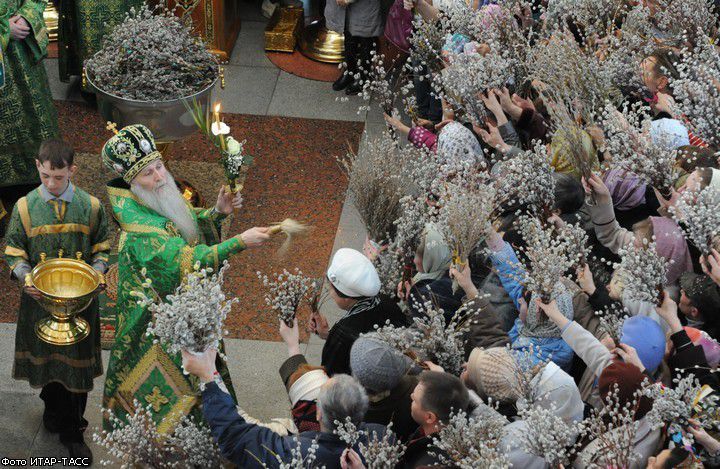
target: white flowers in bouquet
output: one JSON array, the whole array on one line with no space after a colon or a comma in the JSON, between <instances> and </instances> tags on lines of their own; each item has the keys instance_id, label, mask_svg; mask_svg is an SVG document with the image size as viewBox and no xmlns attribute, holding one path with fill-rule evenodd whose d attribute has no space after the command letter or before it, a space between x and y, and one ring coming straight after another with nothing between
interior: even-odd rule
<instances>
[{"instance_id":1,"label":"white flowers in bouquet","mask_svg":"<svg viewBox=\"0 0 720 469\"><path fill-rule=\"evenodd\" d=\"M502 55L491 52L484 56L479 55L457 54L452 56L451 65L442 72L433 76L433 86L437 94L458 109L464 109L468 120L477 124L484 123L486 115L485 107L479 95L492 88L501 88L507 85L512 78L512 66Z\"/></svg>"},{"instance_id":2,"label":"white flowers in bouquet","mask_svg":"<svg viewBox=\"0 0 720 469\"><path fill-rule=\"evenodd\" d=\"M213 439L209 428L197 424L192 417L183 417L171 434L161 434L158 430L151 411L152 406L143 407L137 400L133 403L135 410L133 414L128 415L126 421L119 418L110 410L104 409L108 414L112 430L93 434L93 441L107 450L109 454L115 461L101 461L104 466L111 465L129 469L140 466L146 466L160 469L171 468L218 467L221 463L221 455Z\"/></svg>"},{"instance_id":3,"label":"white flowers in bouquet","mask_svg":"<svg viewBox=\"0 0 720 469\"><path fill-rule=\"evenodd\" d=\"M265 287L268 287L268 291L265 296L265 303L278 313L278 319L284 321L288 326L292 326L294 320L298 309L302 301L316 286L318 279L307 277L303 275L302 271L296 268L294 273L288 272L285 268L281 274L270 277L259 272L255 273L262 282Z\"/></svg>"},{"instance_id":4,"label":"white flowers in bouquet","mask_svg":"<svg viewBox=\"0 0 720 469\"><path fill-rule=\"evenodd\" d=\"M609 334L615 344L620 344L620 339L622 336L622 330L625 321L630 315L624 307L618 307L613 304L607 308L599 316L599 328Z\"/></svg>"},{"instance_id":5,"label":"white flowers in bouquet","mask_svg":"<svg viewBox=\"0 0 720 469\"><path fill-rule=\"evenodd\" d=\"M448 424L437 433L433 435L433 445L441 451L438 455L441 464L462 469L474 469L478 468L497 469L504 469L510 466L507 456L500 443L505 431L502 419L469 418L464 411L459 411L450 417Z\"/></svg>"},{"instance_id":6,"label":"white flowers in bouquet","mask_svg":"<svg viewBox=\"0 0 720 469\"><path fill-rule=\"evenodd\" d=\"M362 63L358 64L360 81L362 85L362 90L360 95L364 101L368 102L372 101L378 103L382 110L392 116L394 104L398 91L393 85L389 71L385 69L385 55L372 50L369 63ZM369 110L369 105L361 106L358 112ZM396 81L401 84L401 79Z\"/></svg>"},{"instance_id":7,"label":"white flowers in bouquet","mask_svg":"<svg viewBox=\"0 0 720 469\"><path fill-rule=\"evenodd\" d=\"M336 427L333 433L337 435L339 439L345 443L348 448L355 446L355 445L361 437L363 433L352 421L351 417L347 416L344 421L335 420L334 423Z\"/></svg>"},{"instance_id":8,"label":"white flowers in bouquet","mask_svg":"<svg viewBox=\"0 0 720 469\"><path fill-rule=\"evenodd\" d=\"M387 245L385 249L380 250L372 261L375 267L381 283L380 293L386 295L392 296L396 294L397 285L403 278L406 266L404 260L404 253L397 245L395 240Z\"/></svg>"},{"instance_id":9,"label":"white flowers in bouquet","mask_svg":"<svg viewBox=\"0 0 720 469\"><path fill-rule=\"evenodd\" d=\"M517 219L516 225L526 245L522 250L528 260L526 264L524 278L517 279L524 284L528 290L537 294L545 301L549 301L558 283L568 270L578 265L583 259L587 258L588 249L581 240L586 239L584 231L579 225L565 224L561 229L553 225L545 226L535 217L524 215Z\"/></svg>"},{"instance_id":10,"label":"white flowers in bouquet","mask_svg":"<svg viewBox=\"0 0 720 469\"><path fill-rule=\"evenodd\" d=\"M227 300L222 288L224 275L229 265L226 261L218 272L213 274L213 268L203 268L197 263L193 271L188 273L173 294L167 295L162 301L152 287L152 279L145 278L144 287L148 289L152 297L141 291L135 291L131 294L138 298L138 303L147 306L153 315L153 320L149 323L146 334L165 345L169 354L179 353L183 349L199 354L210 348L217 348L224 334L224 322L234 303L239 301L235 298ZM147 275L144 268L141 275Z\"/></svg>"},{"instance_id":11,"label":"white flowers in bouquet","mask_svg":"<svg viewBox=\"0 0 720 469\"><path fill-rule=\"evenodd\" d=\"M633 172L641 179L669 198L669 193L678 175L676 163L676 150L670 134L661 132L655 134L651 133L651 124L652 120L647 113L647 108L635 106L631 107L624 106L622 113L611 105L607 105L603 114L603 125L605 129L605 148L612 156L611 165Z\"/></svg>"},{"instance_id":12,"label":"white flowers in bouquet","mask_svg":"<svg viewBox=\"0 0 720 469\"><path fill-rule=\"evenodd\" d=\"M696 46L692 51L684 50L679 61L675 64L680 78L670 80L670 84L680 112L688 118L691 130L711 145L717 148L720 144L720 92L716 85L720 79L720 56L714 44L715 40L703 34L699 39ZM715 16L708 16L707 20L713 21Z\"/></svg>"},{"instance_id":13,"label":"white flowers in bouquet","mask_svg":"<svg viewBox=\"0 0 720 469\"><path fill-rule=\"evenodd\" d=\"M643 392L645 396L653 400L653 407L647 416L654 424L655 428L662 428L665 424L669 424L668 435L680 433L692 443L693 435L685 430L689 425L689 419L695 419L703 428L712 429L720 429L720 422L718 421L719 403L720 398L706 386L701 386L692 373L682 378L674 378L672 387L667 387L659 383L652 383L645 387Z\"/></svg>"},{"instance_id":14,"label":"white flowers in bouquet","mask_svg":"<svg viewBox=\"0 0 720 469\"><path fill-rule=\"evenodd\" d=\"M553 176L554 170L550 165L545 145L537 143L534 150L524 151L509 160L500 162L495 165L500 170L494 182L496 202L497 207L513 207L519 205L526 205L531 212L539 215L549 211L554 202L555 180Z\"/></svg>"},{"instance_id":15,"label":"white flowers in bouquet","mask_svg":"<svg viewBox=\"0 0 720 469\"><path fill-rule=\"evenodd\" d=\"M688 238L702 254L706 255L710 254L713 242L720 234L720 190L711 185L698 192L694 191L685 191L670 210Z\"/></svg>"},{"instance_id":16,"label":"white flowers in bouquet","mask_svg":"<svg viewBox=\"0 0 720 469\"><path fill-rule=\"evenodd\" d=\"M433 301L429 300L418 306L423 315L413 318L413 328L420 332L416 336L416 341L412 346L425 358L441 366L445 371L457 376L462 372L462 366L465 361L464 357L465 335L470 329L469 319L464 316L461 310L456 313L451 321L447 321L443 310L435 307Z\"/></svg>"},{"instance_id":17,"label":"white flowers in bouquet","mask_svg":"<svg viewBox=\"0 0 720 469\"><path fill-rule=\"evenodd\" d=\"M367 444L360 442L358 446L362 457L365 461L366 465L369 469L394 469L400 462L406 450L406 446L397 439L392 430L392 422L387 426L387 430L381 438L375 431L365 432L367 435Z\"/></svg>"},{"instance_id":18,"label":"white flowers in bouquet","mask_svg":"<svg viewBox=\"0 0 720 469\"><path fill-rule=\"evenodd\" d=\"M532 454L545 459L551 468L568 464L572 451L572 447L580 430L579 424L569 424L557 415L556 403L551 403L549 407L537 404L519 409L518 415L526 424L525 430L520 436L521 445L527 453Z\"/></svg>"},{"instance_id":19,"label":"white flowers in bouquet","mask_svg":"<svg viewBox=\"0 0 720 469\"><path fill-rule=\"evenodd\" d=\"M657 253L657 247L655 242L648 242L644 239L642 248L631 244L619 250L621 261L616 268L620 268L626 273L622 299L634 300L659 305L662 299L662 289L665 282L668 265L668 261Z\"/></svg>"}]
</instances>

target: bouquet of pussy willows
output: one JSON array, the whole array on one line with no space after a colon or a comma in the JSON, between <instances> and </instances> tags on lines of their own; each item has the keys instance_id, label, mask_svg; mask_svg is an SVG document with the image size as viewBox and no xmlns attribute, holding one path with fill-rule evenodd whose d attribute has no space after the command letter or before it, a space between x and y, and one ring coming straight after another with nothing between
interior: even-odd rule
<instances>
[{"instance_id":1,"label":"bouquet of pussy willows","mask_svg":"<svg viewBox=\"0 0 720 469\"><path fill-rule=\"evenodd\" d=\"M220 120L220 103L216 104L211 114L209 106L204 106L194 99L190 105L186 105L191 113L196 124L201 131L207 138L220 152L220 162L223 168L231 193L238 193L243 189L247 173L254 160L253 156L246 153L245 148L246 140L238 141L230 135L230 127Z\"/></svg>"},{"instance_id":2,"label":"bouquet of pussy willows","mask_svg":"<svg viewBox=\"0 0 720 469\"><path fill-rule=\"evenodd\" d=\"M224 322L234 303L239 301L235 298L227 299L222 287L225 273L229 265L226 261L216 273L211 267L201 268L197 262L192 271L188 272L181 283L174 292L165 296L163 301L161 296L154 288L145 268L141 270L143 291L135 290L131 294L137 298L140 305L148 308L152 315L152 320L148 325L146 334L162 344L171 355L184 350L197 354L202 353L211 348L219 348L220 342L224 334Z\"/></svg>"},{"instance_id":3,"label":"bouquet of pussy willows","mask_svg":"<svg viewBox=\"0 0 720 469\"><path fill-rule=\"evenodd\" d=\"M209 428L187 416L182 417L171 432L161 432L153 416L151 404L144 407L136 399L133 403L135 411L124 419L119 418L111 409L102 409L107 415L112 430L93 433L93 441L106 450L111 460L102 460L101 465L128 469L142 467L162 469L176 468L181 469L200 467L222 467L222 457L218 448L214 442Z\"/></svg>"}]
</instances>

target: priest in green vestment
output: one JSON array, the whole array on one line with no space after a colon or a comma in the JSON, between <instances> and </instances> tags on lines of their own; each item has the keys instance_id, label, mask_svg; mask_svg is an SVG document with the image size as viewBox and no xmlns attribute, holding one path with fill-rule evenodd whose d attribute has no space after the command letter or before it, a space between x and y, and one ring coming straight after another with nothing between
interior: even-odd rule
<instances>
[{"instance_id":1,"label":"priest in green vestment","mask_svg":"<svg viewBox=\"0 0 720 469\"><path fill-rule=\"evenodd\" d=\"M149 129L141 125L132 125L122 129L103 146L102 155L105 164L122 176L109 182L107 188L115 220L120 224L116 338L112 348L104 390L104 407L111 410L122 419L135 410L136 402L145 407L149 405L161 433L171 433L179 419L190 414L202 420L197 378L183 374L180 353L170 354L146 332L152 312L137 303L132 291L143 290L140 272L144 271L161 298L173 292L180 284L185 274L191 271L196 263L216 269L228 258L250 246L260 245L269 238L269 228L253 228L221 242L211 238L219 231L219 222L241 205L241 197L221 189L216 206L211 209L197 209L190 207L180 193L172 176L164 166ZM217 365L233 397L234 392L224 363L219 357ZM107 430L109 423L107 418L104 423Z\"/></svg>"},{"instance_id":2,"label":"priest in green vestment","mask_svg":"<svg viewBox=\"0 0 720 469\"><path fill-rule=\"evenodd\" d=\"M98 51L102 45L103 38L112 32L115 26L122 23L131 8L139 8L145 0L74 0L74 1L60 1L58 41L60 79L66 82L73 76L81 76L84 62Z\"/></svg>"},{"instance_id":3,"label":"priest in green vestment","mask_svg":"<svg viewBox=\"0 0 720 469\"><path fill-rule=\"evenodd\" d=\"M103 274L106 270L110 248L105 212L99 200L73 185L70 180L77 168L73 163L74 152L71 146L61 140L51 139L41 145L35 171L39 173L43 184L18 200L12 212L6 235L5 257L15 278L24 286L26 277L39 262L43 253L49 258L56 258L62 249L69 257L81 252L81 259ZM35 299L40 295L34 287L24 287L18 314L13 371L13 378L28 381L33 388L42 388L40 395L45 404L43 423L48 432L57 433L73 458L93 458L82 437L88 423L83 416L87 401L87 393L93 389L93 379L103 373L100 342L99 311L97 298L79 315L89 323L89 336L72 345L53 345L40 340L35 333L35 323L49 315Z\"/></svg>"},{"instance_id":4,"label":"priest in green vestment","mask_svg":"<svg viewBox=\"0 0 720 469\"><path fill-rule=\"evenodd\" d=\"M59 135L56 109L53 104L47 76L42 60L47 52L48 34L42 15L47 2L36 0L2 0L0 4L0 188L39 183L35 162L40 144L43 140Z\"/></svg>"}]
</instances>

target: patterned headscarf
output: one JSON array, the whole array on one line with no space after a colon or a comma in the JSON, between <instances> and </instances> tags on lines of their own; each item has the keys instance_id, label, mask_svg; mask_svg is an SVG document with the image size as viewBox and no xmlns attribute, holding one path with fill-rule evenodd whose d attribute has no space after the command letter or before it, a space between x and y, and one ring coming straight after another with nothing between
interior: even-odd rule
<instances>
[{"instance_id":1,"label":"patterned headscarf","mask_svg":"<svg viewBox=\"0 0 720 469\"><path fill-rule=\"evenodd\" d=\"M443 127L439 134L437 146L437 154L440 161L454 166L458 165L462 167L475 164L483 160L483 151L481 145L471 131L458 122L450 122Z\"/></svg>"}]
</instances>

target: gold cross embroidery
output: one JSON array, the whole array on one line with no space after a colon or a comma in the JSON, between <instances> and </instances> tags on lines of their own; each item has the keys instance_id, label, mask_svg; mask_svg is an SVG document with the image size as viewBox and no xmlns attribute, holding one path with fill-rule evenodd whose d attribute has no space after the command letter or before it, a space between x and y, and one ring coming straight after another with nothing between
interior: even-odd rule
<instances>
[{"instance_id":1,"label":"gold cross embroidery","mask_svg":"<svg viewBox=\"0 0 720 469\"><path fill-rule=\"evenodd\" d=\"M117 124L110 121L108 121L107 124L106 129L111 131L115 134L117 134L119 133L117 129Z\"/></svg>"},{"instance_id":2,"label":"gold cross embroidery","mask_svg":"<svg viewBox=\"0 0 720 469\"><path fill-rule=\"evenodd\" d=\"M145 399L153 408L154 412L159 412L163 405L170 403L168 399L165 395L163 395L158 386L154 386L151 394L146 395Z\"/></svg>"}]
</instances>

